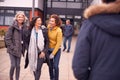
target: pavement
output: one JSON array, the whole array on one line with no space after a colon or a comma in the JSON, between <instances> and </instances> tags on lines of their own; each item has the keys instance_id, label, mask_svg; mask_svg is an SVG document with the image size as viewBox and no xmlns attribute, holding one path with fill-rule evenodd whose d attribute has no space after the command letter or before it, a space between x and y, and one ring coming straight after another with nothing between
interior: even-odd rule
<instances>
[{"instance_id":1,"label":"pavement","mask_svg":"<svg viewBox=\"0 0 120 80\"><path fill-rule=\"evenodd\" d=\"M71 45L71 49L69 53L68 54L65 50L64 53L62 50L59 66L59 80L76 80L73 74L72 67L71 68L72 63L72 59L74 54L74 50L76 42L77 37L73 37ZM7 52L6 53L6 48L1 48L0 51L0 80L9 80L9 76L10 62L9 56ZM30 71L29 67L26 69L24 69L24 64L25 58L23 57L21 58L21 62L20 66L21 68L20 75L20 79L18 80L34 80L34 76L32 72ZM50 80L49 77L49 72L48 67L46 63L44 63L42 67L42 70L40 80ZM62 48L63 50L63 45Z\"/></svg>"}]
</instances>

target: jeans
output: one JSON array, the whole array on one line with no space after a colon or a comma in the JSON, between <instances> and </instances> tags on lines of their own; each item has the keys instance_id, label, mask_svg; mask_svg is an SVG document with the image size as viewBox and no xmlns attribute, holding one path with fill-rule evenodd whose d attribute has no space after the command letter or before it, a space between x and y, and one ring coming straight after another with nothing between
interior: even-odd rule
<instances>
[{"instance_id":1,"label":"jeans","mask_svg":"<svg viewBox=\"0 0 120 80\"><path fill-rule=\"evenodd\" d=\"M20 70L20 65L21 57L17 57L11 54L9 54L11 63L10 71L9 76L10 74L10 80L13 80L14 71L16 68L16 75L15 73L16 80L19 80Z\"/></svg>"},{"instance_id":2,"label":"jeans","mask_svg":"<svg viewBox=\"0 0 120 80\"><path fill-rule=\"evenodd\" d=\"M68 37L64 37L63 46L65 51L66 47L66 43L68 39L68 47L67 51L69 52L71 47L72 36Z\"/></svg>"},{"instance_id":3,"label":"jeans","mask_svg":"<svg viewBox=\"0 0 120 80\"><path fill-rule=\"evenodd\" d=\"M50 79L53 80L59 80L59 62L61 53L61 49L60 48L56 54L53 59L50 59L51 67L51 69L49 69L50 75ZM48 49L50 50L48 51L50 55L52 51L53 50Z\"/></svg>"}]
</instances>

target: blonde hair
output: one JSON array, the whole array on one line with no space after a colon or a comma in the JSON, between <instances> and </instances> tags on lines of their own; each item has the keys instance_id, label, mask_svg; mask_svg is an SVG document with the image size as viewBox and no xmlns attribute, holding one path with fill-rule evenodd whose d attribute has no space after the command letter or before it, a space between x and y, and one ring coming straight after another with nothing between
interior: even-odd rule
<instances>
[{"instance_id":1,"label":"blonde hair","mask_svg":"<svg viewBox=\"0 0 120 80\"><path fill-rule=\"evenodd\" d=\"M28 20L28 19L25 15L23 11L18 11L15 16L14 19L14 21L17 20L18 15L23 15L24 17L24 22L27 22Z\"/></svg>"}]
</instances>

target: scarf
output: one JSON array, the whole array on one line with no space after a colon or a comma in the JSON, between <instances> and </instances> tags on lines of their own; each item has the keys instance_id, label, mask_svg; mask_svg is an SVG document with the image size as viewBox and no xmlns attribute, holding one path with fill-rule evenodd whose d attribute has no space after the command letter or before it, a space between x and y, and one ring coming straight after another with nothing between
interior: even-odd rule
<instances>
[{"instance_id":1,"label":"scarf","mask_svg":"<svg viewBox=\"0 0 120 80\"><path fill-rule=\"evenodd\" d=\"M29 64L30 68L32 71L36 71L37 67L38 53L38 49L37 49L38 47L41 52L44 48L44 39L43 34L41 29L38 30L38 38L36 38L36 32L34 27L31 32L31 34L29 46L28 52ZM36 39L37 39L37 40L36 41Z\"/></svg>"}]
</instances>

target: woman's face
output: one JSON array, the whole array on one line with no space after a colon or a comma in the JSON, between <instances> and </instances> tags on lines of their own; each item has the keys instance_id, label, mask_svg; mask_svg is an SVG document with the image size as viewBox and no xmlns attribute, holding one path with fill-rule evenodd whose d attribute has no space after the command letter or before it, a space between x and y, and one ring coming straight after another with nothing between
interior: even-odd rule
<instances>
[{"instance_id":1,"label":"woman's face","mask_svg":"<svg viewBox=\"0 0 120 80\"><path fill-rule=\"evenodd\" d=\"M22 24L23 23L25 18L24 15L20 14L17 16L17 18L18 24Z\"/></svg>"},{"instance_id":2,"label":"woman's face","mask_svg":"<svg viewBox=\"0 0 120 80\"><path fill-rule=\"evenodd\" d=\"M50 18L49 23L50 27L55 27L56 26L55 19L56 18Z\"/></svg>"},{"instance_id":3,"label":"woman's face","mask_svg":"<svg viewBox=\"0 0 120 80\"><path fill-rule=\"evenodd\" d=\"M42 22L41 18L38 18L35 23L35 26L39 26L37 27L41 26Z\"/></svg>"}]
</instances>

